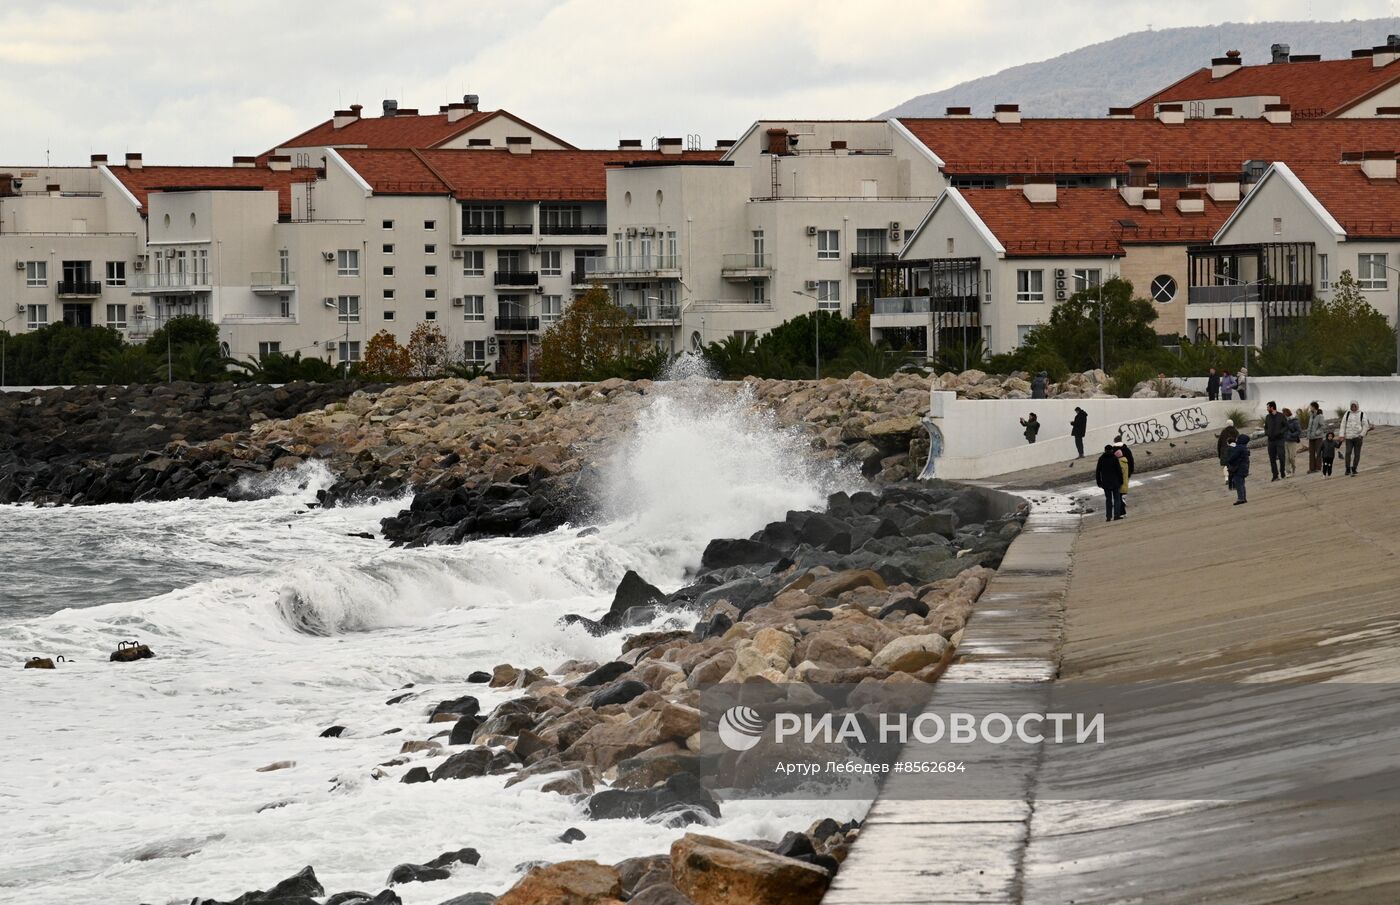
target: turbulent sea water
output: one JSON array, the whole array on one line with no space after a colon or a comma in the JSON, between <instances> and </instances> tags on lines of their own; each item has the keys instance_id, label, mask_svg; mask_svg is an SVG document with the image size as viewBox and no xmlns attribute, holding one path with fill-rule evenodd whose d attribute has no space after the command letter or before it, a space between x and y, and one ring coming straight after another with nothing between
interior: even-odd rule
<instances>
[{"instance_id":1,"label":"turbulent sea water","mask_svg":"<svg viewBox=\"0 0 1400 905\"><path fill-rule=\"evenodd\" d=\"M403 499L322 511L306 505L333 476L315 465L271 479L257 502L196 501L69 508L0 507L0 839L0 902L183 903L196 895L224 898L272 884L311 863L328 891L383 889L390 867L468 845L482 852L481 864L443 881L395 887L407 905L431 905L468 891L503 891L523 861L592 858L610 861L663 851L681 831L633 820L586 822L578 806L530 781L505 789L505 776L411 785L369 776L408 739L429 737L424 708L470 690L487 710L512 694L463 683L468 673L500 663L553 667L567 658L611 659L620 637L596 638L555 624L562 613L601 614L628 567L667 591L682 585L711 537L746 536L790 509L816 506L847 477L808 466L799 441L700 379L676 381L654 398L606 468L605 513L592 533L573 526L542 536L403 551L356 536L403 507ZM723 818L706 831L732 838L775 837L821 816L860 816L858 802L725 802ZM150 644L157 657L134 664L110 664L108 652L130 638ZM66 657L54 672L19 668L32 655ZM588 838L568 846L554 840L568 825L581 827ZM419 697L391 707L384 702L409 682ZM339 740L317 737L335 723L349 727ZM260 774L255 768L285 759L292 768Z\"/></svg>"}]
</instances>

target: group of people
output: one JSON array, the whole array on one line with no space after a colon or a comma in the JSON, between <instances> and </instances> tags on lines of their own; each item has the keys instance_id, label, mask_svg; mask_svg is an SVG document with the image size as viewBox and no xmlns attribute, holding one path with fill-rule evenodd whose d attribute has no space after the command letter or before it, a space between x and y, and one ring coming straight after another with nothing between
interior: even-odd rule
<instances>
[{"instance_id":1,"label":"group of people","mask_svg":"<svg viewBox=\"0 0 1400 905\"><path fill-rule=\"evenodd\" d=\"M1118 435L1113 443L1105 445L1103 452L1096 463L1095 478L1097 486L1103 490L1105 495L1106 521L1120 520L1126 516L1126 495L1129 489L1129 481L1134 471L1135 465L1131 449Z\"/></svg>"},{"instance_id":2,"label":"group of people","mask_svg":"<svg viewBox=\"0 0 1400 905\"><path fill-rule=\"evenodd\" d=\"M1343 450L1345 475L1353 476L1357 473L1364 439L1374 426L1354 399L1340 417L1336 431L1328 429L1327 419L1317 401L1309 403L1306 429L1301 422L1301 418L1288 408L1279 409L1273 401L1268 402L1263 425L1271 471L1271 481L1283 480L1296 471L1296 455L1301 444L1308 450L1308 474L1320 473L1325 477L1331 477L1338 450ZM1246 484L1250 471L1249 437L1230 423L1219 435L1217 445L1219 461L1225 471L1227 487L1236 491L1235 505L1246 504Z\"/></svg>"},{"instance_id":3,"label":"group of people","mask_svg":"<svg viewBox=\"0 0 1400 905\"><path fill-rule=\"evenodd\" d=\"M1209 401L1225 400L1229 401L1234 399L1236 394L1240 400L1247 400L1248 386L1248 371L1247 367L1241 367L1236 375L1232 375L1227 368L1218 373L1214 367L1208 369L1206 391Z\"/></svg>"}]
</instances>

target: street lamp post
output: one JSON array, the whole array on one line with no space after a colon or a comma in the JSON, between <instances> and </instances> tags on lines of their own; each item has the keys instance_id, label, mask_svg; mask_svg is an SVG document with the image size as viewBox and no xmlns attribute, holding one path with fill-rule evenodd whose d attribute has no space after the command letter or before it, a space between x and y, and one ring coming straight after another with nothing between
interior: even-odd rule
<instances>
[{"instance_id":1,"label":"street lamp post","mask_svg":"<svg viewBox=\"0 0 1400 905\"><path fill-rule=\"evenodd\" d=\"M820 305L821 299L809 293L797 290L792 290L793 294L810 298L818 303L813 313L814 333L814 371L816 380L820 380L820 360L819 337L819 329L820 323L819 316L821 312Z\"/></svg>"},{"instance_id":2,"label":"street lamp post","mask_svg":"<svg viewBox=\"0 0 1400 905\"><path fill-rule=\"evenodd\" d=\"M1099 341L1099 366L1101 370L1106 370L1103 303L1102 292L1102 278L1097 285L1098 293L1097 306ZM1074 279L1081 281L1085 284L1085 289L1089 288L1089 279L1087 274L1072 273Z\"/></svg>"}]
</instances>

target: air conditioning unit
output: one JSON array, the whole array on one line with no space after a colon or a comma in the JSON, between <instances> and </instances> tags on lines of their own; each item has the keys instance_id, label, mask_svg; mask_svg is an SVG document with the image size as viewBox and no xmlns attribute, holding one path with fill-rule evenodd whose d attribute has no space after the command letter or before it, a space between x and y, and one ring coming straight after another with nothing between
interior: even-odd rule
<instances>
[{"instance_id":1,"label":"air conditioning unit","mask_svg":"<svg viewBox=\"0 0 1400 905\"><path fill-rule=\"evenodd\" d=\"M541 250L541 246L537 245L529 246L528 250L530 254L535 255L540 254Z\"/></svg>"},{"instance_id":2,"label":"air conditioning unit","mask_svg":"<svg viewBox=\"0 0 1400 905\"><path fill-rule=\"evenodd\" d=\"M1057 301L1063 301L1067 299L1067 291L1063 288L1057 288L1055 292L1055 297Z\"/></svg>"},{"instance_id":3,"label":"air conditioning unit","mask_svg":"<svg viewBox=\"0 0 1400 905\"><path fill-rule=\"evenodd\" d=\"M328 262L333 262L336 258L336 253L333 251L323 251L322 255L324 260Z\"/></svg>"},{"instance_id":4,"label":"air conditioning unit","mask_svg":"<svg viewBox=\"0 0 1400 905\"><path fill-rule=\"evenodd\" d=\"M1061 268L1057 268L1055 271L1055 277L1058 279L1064 279L1066 275L1065 269Z\"/></svg>"},{"instance_id":5,"label":"air conditioning unit","mask_svg":"<svg viewBox=\"0 0 1400 905\"><path fill-rule=\"evenodd\" d=\"M806 290L816 290L818 287L818 281L814 280L809 280L804 283Z\"/></svg>"},{"instance_id":6,"label":"air conditioning unit","mask_svg":"<svg viewBox=\"0 0 1400 905\"><path fill-rule=\"evenodd\" d=\"M817 233L817 227L813 225L806 227L806 234L809 236L815 236Z\"/></svg>"},{"instance_id":7,"label":"air conditioning unit","mask_svg":"<svg viewBox=\"0 0 1400 905\"><path fill-rule=\"evenodd\" d=\"M641 234L645 236L654 236L657 231L654 227L646 227L641 230Z\"/></svg>"},{"instance_id":8,"label":"air conditioning unit","mask_svg":"<svg viewBox=\"0 0 1400 905\"><path fill-rule=\"evenodd\" d=\"M453 297L451 301L452 306L459 308L464 307L464 297Z\"/></svg>"},{"instance_id":9,"label":"air conditioning unit","mask_svg":"<svg viewBox=\"0 0 1400 905\"><path fill-rule=\"evenodd\" d=\"M901 226L900 222L896 221L889 222L889 230L892 232L898 232L901 230Z\"/></svg>"},{"instance_id":10,"label":"air conditioning unit","mask_svg":"<svg viewBox=\"0 0 1400 905\"><path fill-rule=\"evenodd\" d=\"M172 259L176 257L176 253L175 249L167 249L165 252L165 257L168 259Z\"/></svg>"},{"instance_id":11,"label":"air conditioning unit","mask_svg":"<svg viewBox=\"0 0 1400 905\"><path fill-rule=\"evenodd\" d=\"M625 231L625 235L629 237L635 237L638 233L638 229L635 227L627 227Z\"/></svg>"},{"instance_id":12,"label":"air conditioning unit","mask_svg":"<svg viewBox=\"0 0 1400 905\"><path fill-rule=\"evenodd\" d=\"M894 229L889 232L889 239L892 241L897 242L901 241L901 233L898 229Z\"/></svg>"},{"instance_id":13,"label":"air conditioning unit","mask_svg":"<svg viewBox=\"0 0 1400 905\"><path fill-rule=\"evenodd\" d=\"M133 269L139 272L144 270L145 266L145 261L137 259L133 263Z\"/></svg>"},{"instance_id":14,"label":"air conditioning unit","mask_svg":"<svg viewBox=\"0 0 1400 905\"><path fill-rule=\"evenodd\" d=\"M22 260L15 260L15 268L17 271L21 271L25 269L26 263Z\"/></svg>"},{"instance_id":15,"label":"air conditioning unit","mask_svg":"<svg viewBox=\"0 0 1400 905\"><path fill-rule=\"evenodd\" d=\"M452 259L456 260L460 260L464 258L464 250L460 249L454 249L451 253Z\"/></svg>"},{"instance_id":16,"label":"air conditioning unit","mask_svg":"<svg viewBox=\"0 0 1400 905\"><path fill-rule=\"evenodd\" d=\"M134 314L138 316L142 316L146 313L146 309L144 305L136 305L133 310Z\"/></svg>"},{"instance_id":17,"label":"air conditioning unit","mask_svg":"<svg viewBox=\"0 0 1400 905\"><path fill-rule=\"evenodd\" d=\"M16 304L15 308L16 312L21 314L26 312L25 305L21 304Z\"/></svg>"},{"instance_id":18,"label":"air conditioning unit","mask_svg":"<svg viewBox=\"0 0 1400 905\"><path fill-rule=\"evenodd\" d=\"M328 308L337 308L337 301L335 297L323 297L323 305Z\"/></svg>"},{"instance_id":19,"label":"air conditioning unit","mask_svg":"<svg viewBox=\"0 0 1400 905\"><path fill-rule=\"evenodd\" d=\"M327 340L324 344L324 348L329 351L334 351L337 347L336 340Z\"/></svg>"}]
</instances>

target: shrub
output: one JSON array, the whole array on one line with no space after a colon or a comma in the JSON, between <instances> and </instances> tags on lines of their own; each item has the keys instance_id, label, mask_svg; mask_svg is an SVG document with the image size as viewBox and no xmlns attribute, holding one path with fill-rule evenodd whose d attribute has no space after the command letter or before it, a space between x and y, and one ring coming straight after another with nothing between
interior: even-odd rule
<instances>
[{"instance_id":1,"label":"shrub","mask_svg":"<svg viewBox=\"0 0 1400 905\"><path fill-rule=\"evenodd\" d=\"M1245 409L1235 408L1226 412L1226 420L1238 428L1242 428L1251 420L1248 412Z\"/></svg>"},{"instance_id":2,"label":"shrub","mask_svg":"<svg viewBox=\"0 0 1400 905\"><path fill-rule=\"evenodd\" d=\"M1143 362L1134 361L1125 363L1116 369L1105 384L1105 390L1112 395L1122 398L1130 398L1138 385L1153 378L1157 372L1149 365Z\"/></svg>"}]
</instances>

